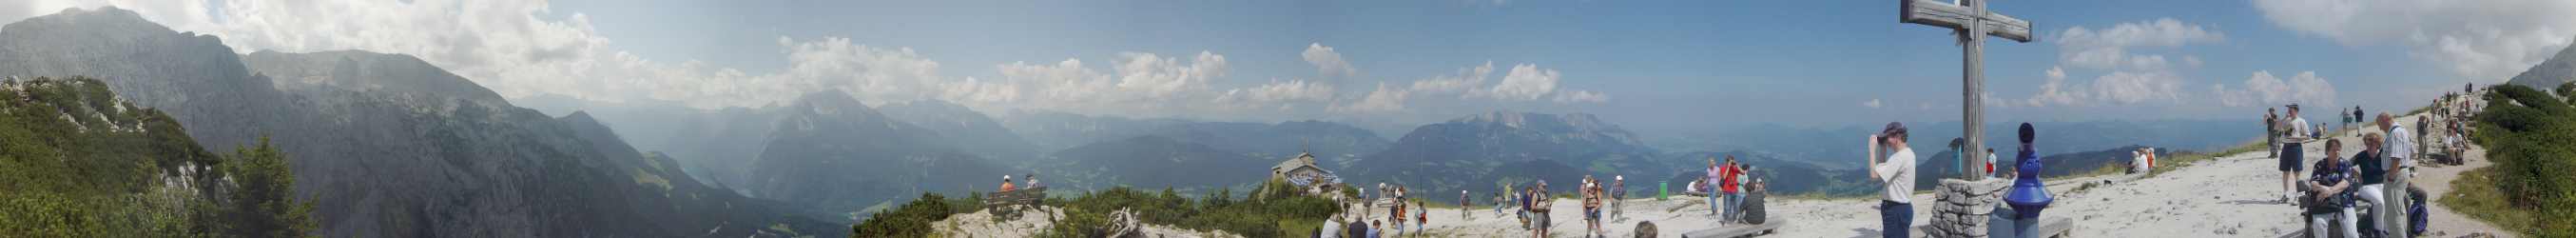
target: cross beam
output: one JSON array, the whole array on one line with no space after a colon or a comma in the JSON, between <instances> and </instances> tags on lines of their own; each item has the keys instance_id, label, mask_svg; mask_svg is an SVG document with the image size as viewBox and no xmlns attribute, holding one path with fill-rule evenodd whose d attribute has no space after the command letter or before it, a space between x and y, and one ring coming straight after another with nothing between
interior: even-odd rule
<instances>
[{"instance_id":1,"label":"cross beam","mask_svg":"<svg viewBox=\"0 0 2576 238\"><path fill-rule=\"evenodd\" d=\"M1971 162L1985 158L1983 135L1983 84L1981 51L1984 36L1990 35L2025 43L2034 40L2030 34L2031 22L1993 13L1988 10L1983 0L1963 0L1957 4L1928 0L1900 0L1900 22L1935 26L1954 30L1963 51L1963 86L1962 97L1965 144L1959 149L1961 157L1956 162L1961 170L1960 177L1964 179L1974 179L1983 172L1974 169Z\"/></svg>"},{"instance_id":2,"label":"cross beam","mask_svg":"<svg viewBox=\"0 0 2576 238\"><path fill-rule=\"evenodd\" d=\"M2032 24L2024 20L1985 11L1983 6L1966 6L1931 0L1902 0L1900 22L1934 26L1958 30L1967 30L1971 24L1981 23L1989 35L2026 43L2034 40L2031 35ZM1967 4L1981 5L1983 1L1975 0L1968 0Z\"/></svg>"}]
</instances>

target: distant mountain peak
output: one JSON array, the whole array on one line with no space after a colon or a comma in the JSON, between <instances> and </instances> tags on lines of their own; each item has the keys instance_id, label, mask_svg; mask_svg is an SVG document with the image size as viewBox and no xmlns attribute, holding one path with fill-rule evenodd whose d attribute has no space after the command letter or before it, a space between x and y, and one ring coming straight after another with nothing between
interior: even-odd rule
<instances>
[{"instance_id":1,"label":"distant mountain peak","mask_svg":"<svg viewBox=\"0 0 2576 238\"><path fill-rule=\"evenodd\" d=\"M2563 48L2551 57L2510 78L2506 83L2542 89L2553 88L2559 85L2568 83L2576 79L2576 42L2571 42L2569 46Z\"/></svg>"}]
</instances>

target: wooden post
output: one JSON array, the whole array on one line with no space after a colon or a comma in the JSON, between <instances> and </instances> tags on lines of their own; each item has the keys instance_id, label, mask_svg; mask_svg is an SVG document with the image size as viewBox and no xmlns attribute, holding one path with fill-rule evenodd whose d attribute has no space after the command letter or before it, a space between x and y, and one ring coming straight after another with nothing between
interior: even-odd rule
<instances>
[{"instance_id":1,"label":"wooden post","mask_svg":"<svg viewBox=\"0 0 2576 238\"><path fill-rule=\"evenodd\" d=\"M1990 35L2026 43L2033 40L2029 32L2032 27L2030 22L1990 12L1981 0L1963 0L1959 5L1928 0L1901 0L1900 22L1919 24L1953 29L1963 50L1963 119L1966 144L1962 146L1958 163L1964 169L1971 166L1969 161L1984 158L1983 127L1983 98L1982 49L1983 37ZM1973 179L1970 173L1961 173L1961 179Z\"/></svg>"}]
</instances>

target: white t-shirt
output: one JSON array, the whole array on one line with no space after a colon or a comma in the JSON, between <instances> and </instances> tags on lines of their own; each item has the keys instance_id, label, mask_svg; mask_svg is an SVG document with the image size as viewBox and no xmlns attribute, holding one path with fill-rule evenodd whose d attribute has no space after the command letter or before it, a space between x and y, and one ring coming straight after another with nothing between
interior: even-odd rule
<instances>
[{"instance_id":1,"label":"white t-shirt","mask_svg":"<svg viewBox=\"0 0 2576 238\"><path fill-rule=\"evenodd\" d=\"M1896 152L1889 156L1871 172L1878 174L1884 184L1884 200L1900 203L1910 203L1911 192L1914 188L1915 172L1915 153L1909 148L1901 148L1896 148Z\"/></svg>"},{"instance_id":2,"label":"white t-shirt","mask_svg":"<svg viewBox=\"0 0 2576 238\"><path fill-rule=\"evenodd\" d=\"M2305 138L2311 135L2313 129L2303 117L2293 117L2291 120L2291 133L2293 138ZM2303 142L2305 140L2299 140Z\"/></svg>"}]
</instances>

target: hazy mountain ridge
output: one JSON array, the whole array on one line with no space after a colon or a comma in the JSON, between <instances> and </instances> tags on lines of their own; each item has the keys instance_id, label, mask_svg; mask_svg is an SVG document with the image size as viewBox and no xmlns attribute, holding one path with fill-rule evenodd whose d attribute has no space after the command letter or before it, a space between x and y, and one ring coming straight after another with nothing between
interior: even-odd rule
<instances>
[{"instance_id":1,"label":"hazy mountain ridge","mask_svg":"<svg viewBox=\"0 0 2576 238\"><path fill-rule=\"evenodd\" d=\"M1650 178L1681 168L1652 148L1643 145L1636 135L1614 125L1604 123L1588 114L1565 114L1559 115L1497 111L1418 127L1384 151L1364 157L1347 168L1351 177L1364 181L1379 181L1405 184L1415 188L1435 191L1468 190L1481 193L1496 191L1498 183L1520 183L1535 179L1564 182L1579 180L1583 174L1633 174Z\"/></svg>"},{"instance_id":2,"label":"hazy mountain ridge","mask_svg":"<svg viewBox=\"0 0 2576 238\"><path fill-rule=\"evenodd\" d=\"M919 100L915 101L880 105L875 109L893 119L938 132L950 140L949 144L965 151L996 161L1025 161L1039 157L1039 147L988 116L961 105L939 100Z\"/></svg>"},{"instance_id":3,"label":"hazy mountain ridge","mask_svg":"<svg viewBox=\"0 0 2576 238\"><path fill-rule=\"evenodd\" d=\"M316 214L328 236L670 236L706 233L710 227L731 226L718 235L738 236L763 231L781 217L767 216L737 220L678 222L647 217L679 216L691 208L656 198L635 196L647 188L634 182L634 166L645 159L627 154L608 154L555 118L494 101L489 91L407 56L349 52L322 54L270 54L247 62L212 37L175 33L123 9L105 8L97 10L73 10L11 24L0 32L0 75L93 75L104 77L140 104L165 108L195 133L190 136L220 147L271 134L294 162L299 192L322 203ZM251 74L253 68L282 70L260 73L299 80L278 86L267 77ZM333 62L329 65L301 65L315 62Z\"/></svg>"},{"instance_id":4,"label":"hazy mountain ridge","mask_svg":"<svg viewBox=\"0 0 2576 238\"><path fill-rule=\"evenodd\" d=\"M958 193L987 190L1000 183L1000 176L1014 170L951 147L938 132L891 119L837 89L806 94L780 110L785 116L776 125L759 157L750 163L748 183L738 185L754 196L798 204L818 215L854 218L866 209L916 196L921 192Z\"/></svg>"}]
</instances>

